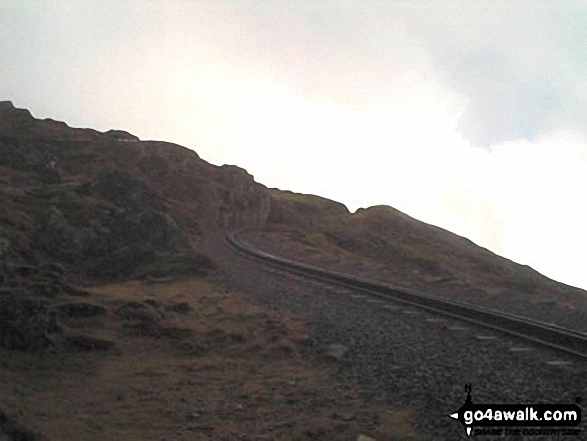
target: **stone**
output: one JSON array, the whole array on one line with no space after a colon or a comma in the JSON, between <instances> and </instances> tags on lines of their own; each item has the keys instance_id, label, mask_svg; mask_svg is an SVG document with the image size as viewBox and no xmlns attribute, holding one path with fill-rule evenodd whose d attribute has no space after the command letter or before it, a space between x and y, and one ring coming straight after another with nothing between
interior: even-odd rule
<instances>
[{"instance_id":1,"label":"stone","mask_svg":"<svg viewBox=\"0 0 587 441\"><path fill-rule=\"evenodd\" d=\"M5 255L6 254L8 250L10 245L10 241L8 239L1 237L0 238L0 257Z\"/></svg>"},{"instance_id":2,"label":"stone","mask_svg":"<svg viewBox=\"0 0 587 441\"><path fill-rule=\"evenodd\" d=\"M348 347L345 346L341 344L330 344L326 349L326 355L329 357L334 359L338 361L341 361L342 359L348 351Z\"/></svg>"},{"instance_id":3,"label":"stone","mask_svg":"<svg viewBox=\"0 0 587 441\"><path fill-rule=\"evenodd\" d=\"M192 309L186 302L182 302L178 303L174 303L165 307L166 310L172 312L180 313L181 314L185 314L189 313Z\"/></svg>"},{"instance_id":4,"label":"stone","mask_svg":"<svg viewBox=\"0 0 587 441\"><path fill-rule=\"evenodd\" d=\"M84 296L88 296L89 294L88 292L82 289L78 288L75 287L68 284L63 284L63 292L69 295L79 297Z\"/></svg>"},{"instance_id":5,"label":"stone","mask_svg":"<svg viewBox=\"0 0 587 441\"><path fill-rule=\"evenodd\" d=\"M106 310L103 306L97 305L91 303L79 302L74 303L68 303L57 306L59 312L63 315L72 318L86 318L98 316L106 314Z\"/></svg>"},{"instance_id":6,"label":"stone","mask_svg":"<svg viewBox=\"0 0 587 441\"><path fill-rule=\"evenodd\" d=\"M48 261L41 264L37 266L37 271L45 277L55 280L60 280L64 277L65 271L64 267L60 264L55 262Z\"/></svg>"},{"instance_id":7,"label":"stone","mask_svg":"<svg viewBox=\"0 0 587 441\"><path fill-rule=\"evenodd\" d=\"M117 170L100 175L92 182L86 188L92 197L108 201L118 206L126 209L130 208L136 210L156 210L162 207L154 190L150 188L142 182L126 173Z\"/></svg>"},{"instance_id":8,"label":"stone","mask_svg":"<svg viewBox=\"0 0 587 441\"><path fill-rule=\"evenodd\" d=\"M151 308L144 304L139 302L128 302L118 308L116 312L117 315L125 319L136 319L142 321L152 322L156 321L159 317L155 314Z\"/></svg>"},{"instance_id":9,"label":"stone","mask_svg":"<svg viewBox=\"0 0 587 441\"><path fill-rule=\"evenodd\" d=\"M268 214L267 223L278 223L302 227L311 227L323 222L325 217L334 216L341 217L350 213L344 204L321 197L313 195L308 195L296 194L288 191L278 192L271 191L270 210Z\"/></svg>"},{"instance_id":10,"label":"stone","mask_svg":"<svg viewBox=\"0 0 587 441\"><path fill-rule=\"evenodd\" d=\"M192 336L194 330L187 328L167 327L163 327L160 332L162 336L172 339L177 340L181 340L186 339Z\"/></svg>"},{"instance_id":11,"label":"stone","mask_svg":"<svg viewBox=\"0 0 587 441\"><path fill-rule=\"evenodd\" d=\"M58 328L55 324L51 322L48 310L46 305L43 301L25 296L19 292L14 292L0 296L0 346L9 349L14 349L28 351L41 351L47 349L51 343L51 339L49 337L50 329Z\"/></svg>"},{"instance_id":12,"label":"stone","mask_svg":"<svg viewBox=\"0 0 587 441\"><path fill-rule=\"evenodd\" d=\"M223 188L222 194L220 200L215 203L218 218L215 222L217 226L232 229L240 227L249 227L260 226L265 224L269 215L270 207L270 197L268 189L264 186L254 181L254 177L245 170L239 167L232 165L223 165L218 170L218 178Z\"/></svg>"},{"instance_id":13,"label":"stone","mask_svg":"<svg viewBox=\"0 0 587 441\"><path fill-rule=\"evenodd\" d=\"M33 430L22 423L16 413L14 414L10 414L4 411L0 410L0 441L12 441L16 440L23 441L47 441L47 438L43 435Z\"/></svg>"},{"instance_id":14,"label":"stone","mask_svg":"<svg viewBox=\"0 0 587 441\"><path fill-rule=\"evenodd\" d=\"M90 336L86 335L73 335L66 337L65 344L66 348L71 351L78 352L82 352L93 351L97 350L104 351L112 349L115 347L115 343L111 341Z\"/></svg>"},{"instance_id":15,"label":"stone","mask_svg":"<svg viewBox=\"0 0 587 441\"><path fill-rule=\"evenodd\" d=\"M143 278L142 282L146 284L162 284L174 282L177 278L173 276L166 276L158 277L150 275L148 275Z\"/></svg>"},{"instance_id":16,"label":"stone","mask_svg":"<svg viewBox=\"0 0 587 441\"><path fill-rule=\"evenodd\" d=\"M186 415L187 417L187 419L191 421L199 419L201 417L201 413L199 412L190 412Z\"/></svg>"}]
</instances>

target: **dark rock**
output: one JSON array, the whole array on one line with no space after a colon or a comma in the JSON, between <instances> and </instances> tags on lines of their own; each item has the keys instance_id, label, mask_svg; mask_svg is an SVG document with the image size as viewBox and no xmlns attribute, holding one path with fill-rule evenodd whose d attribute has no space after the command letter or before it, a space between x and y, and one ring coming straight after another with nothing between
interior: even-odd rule
<instances>
[{"instance_id":1,"label":"dark rock","mask_svg":"<svg viewBox=\"0 0 587 441\"><path fill-rule=\"evenodd\" d=\"M143 282L149 284L157 284L170 283L176 280L176 278L172 276L165 276L159 277L151 276L147 276L143 278Z\"/></svg>"},{"instance_id":2,"label":"dark rock","mask_svg":"<svg viewBox=\"0 0 587 441\"><path fill-rule=\"evenodd\" d=\"M6 412L0 410L0 439L6 439L10 441L47 441L47 438L39 433L27 427L19 421L17 417ZM8 438L1 438L3 434Z\"/></svg>"},{"instance_id":3,"label":"dark rock","mask_svg":"<svg viewBox=\"0 0 587 441\"><path fill-rule=\"evenodd\" d=\"M43 281L43 280L38 281L32 280L25 284L27 291L34 295L39 296L50 298L54 298L59 296L63 294L63 283L57 281L47 280Z\"/></svg>"},{"instance_id":4,"label":"dark rock","mask_svg":"<svg viewBox=\"0 0 587 441\"><path fill-rule=\"evenodd\" d=\"M341 344L330 344L326 349L326 356L337 361L341 361L344 357L348 351L348 347Z\"/></svg>"},{"instance_id":5,"label":"dark rock","mask_svg":"<svg viewBox=\"0 0 587 441\"><path fill-rule=\"evenodd\" d=\"M86 318L98 316L106 314L106 309L102 306L89 303L81 302L74 303L68 303L60 305L57 308L60 313L65 316L72 318Z\"/></svg>"},{"instance_id":6,"label":"dark rock","mask_svg":"<svg viewBox=\"0 0 587 441\"><path fill-rule=\"evenodd\" d=\"M218 170L218 177L223 189L222 193L220 194L221 200L216 202L216 209L218 212L218 218L215 225L227 228L243 227L247 226L251 227L264 225L266 223L270 208L270 196L267 188L255 182L253 176L243 169L233 165L223 165Z\"/></svg>"},{"instance_id":7,"label":"dark rock","mask_svg":"<svg viewBox=\"0 0 587 441\"><path fill-rule=\"evenodd\" d=\"M186 417L189 421L193 421L199 419L202 415L202 413L200 412L188 412L186 416Z\"/></svg>"},{"instance_id":8,"label":"dark rock","mask_svg":"<svg viewBox=\"0 0 587 441\"><path fill-rule=\"evenodd\" d=\"M58 275L63 277L65 273L64 266L59 263L50 261L46 261L37 266L38 271L43 274L49 274Z\"/></svg>"},{"instance_id":9,"label":"dark rock","mask_svg":"<svg viewBox=\"0 0 587 441\"><path fill-rule=\"evenodd\" d=\"M101 258L92 262L88 267L87 273L89 277L105 280L114 280L127 278L134 273L143 265L147 265L153 262L155 258L155 251L150 247L148 243L139 244L135 247L131 247L124 245L116 248Z\"/></svg>"},{"instance_id":10,"label":"dark rock","mask_svg":"<svg viewBox=\"0 0 587 441\"><path fill-rule=\"evenodd\" d=\"M182 302L180 303L174 303L166 306L166 310L171 312L182 313L180 314L185 314L189 313L192 309L186 302Z\"/></svg>"},{"instance_id":11,"label":"dark rock","mask_svg":"<svg viewBox=\"0 0 587 441\"><path fill-rule=\"evenodd\" d=\"M154 299L148 299L144 300L144 303L154 308L158 308L157 309L161 307L161 303L158 301Z\"/></svg>"},{"instance_id":12,"label":"dark rock","mask_svg":"<svg viewBox=\"0 0 587 441\"><path fill-rule=\"evenodd\" d=\"M51 323L50 318L46 304L39 300L23 296L22 293L14 292L7 295L0 296L0 346L10 349L15 349L29 351L38 351L45 350L51 343L49 336L50 329L55 329L55 323Z\"/></svg>"},{"instance_id":13,"label":"dark rock","mask_svg":"<svg viewBox=\"0 0 587 441\"><path fill-rule=\"evenodd\" d=\"M356 441L375 441L375 439L371 437L364 435L363 436L362 434L358 436Z\"/></svg>"},{"instance_id":14,"label":"dark rock","mask_svg":"<svg viewBox=\"0 0 587 441\"><path fill-rule=\"evenodd\" d=\"M270 210L268 216L267 222L272 223L279 223L302 227L311 227L325 221L327 217L348 215L349 211L344 204L321 197L313 195L298 194L287 191L282 191L271 189L271 195Z\"/></svg>"},{"instance_id":15,"label":"dark rock","mask_svg":"<svg viewBox=\"0 0 587 441\"><path fill-rule=\"evenodd\" d=\"M164 211L156 210L144 210L139 212L121 212L120 218L116 220L114 228L115 237L120 238L122 242L131 243L138 243L147 242L154 248L165 250L172 249L179 245L183 239L180 234L178 226L173 217Z\"/></svg>"},{"instance_id":16,"label":"dark rock","mask_svg":"<svg viewBox=\"0 0 587 441\"><path fill-rule=\"evenodd\" d=\"M120 130L110 130L104 133L105 136L112 139L119 141L128 142L132 142L139 141L139 138L133 135L126 131Z\"/></svg>"},{"instance_id":17,"label":"dark rock","mask_svg":"<svg viewBox=\"0 0 587 441\"><path fill-rule=\"evenodd\" d=\"M64 293L65 293L72 296L80 297L84 296L88 296L89 294L88 292L82 289L73 286L68 284L64 284L66 285L63 285L63 289Z\"/></svg>"},{"instance_id":18,"label":"dark rock","mask_svg":"<svg viewBox=\"0 0 587 441\"><path fill-rule=\"evenodd\" d=\"M161 336L161 327L158 322L154 321L148 321L144 320L146 321L141 321L137 323L127 325L125 326L138 333L141 336L155 337L157 338Z\"/></svg>"},{"instance_id":19,"label":"dark rock","mask_svg":"<svg viewBox=\"0 0 587 441\"><path fill-rule=\"evenodd\" d=\"M203 345L188 345L184 348L187 353L187 355L194 357L200 357L207 354L211 351L210 347Z\"/></svg>"},{"instance_id":20,"label":"dark rock","mask_svg":"<svg viewBox=\"0 0 587 441\"><path fill-rule=\"evenodd\" d=\"M14 268L14 274L17 276L22 277L24 278L29 277L36 273L37 273L37 269L33 266L27 265L21 265Z\"/></svg>"},{"instance_id":21,"label":"dark rock","mask_svg":"<svg viewBox=\"0 0 587 441\"><path fill-rule=\"evenodd\" d=\"M63 279L63 274L58 273L53 271L41 271L39 275L43 278L49 280L53 282L61 282Z\"/></svg>"},{"instance_id":22,"label":"dark rock","mask_svg":"<svg viewBox=\"0 0 587 441\"><path fill-rule=\"evenodd\" d=\"M216 328L209 331L208 335L213 343L222 343L226 341L227 340L227 336L224 330L220 328Z\"/></svg>"},{"instance_id":23,"label":"dark rock","mask_svg":"<svg viewBox=\"0 0 587 441\"><path fill-rule=\"evenodd\" d=\"M115 347L115 343L111 341L90 336L84 335L71 335L66 337L65 344L66 349L71 351L80 352L92 351L97 350L104 351L112 349Z\"/></svg>"},{"instance_id":24,"label":"dark rock","mask_svg":"<svg viewBox=\"0 0 587 441\"><path fill-rule=\"evenodd\" d=\"M137 277L141 279L143 283L168 283L173 281L182 276L202 276L207 274L216 267L209 257L192 250L181 251L173 254L168 252L159 254L155 257L153 263L142 267L142 271L137 273Z\"/></svg>"},{"instance_id":25,"label":"dark rock","mask_svg":"<svg viewBox=\"0 0 587 441\"><path fill-rule=\"evenodd\" d=\"M148 209L159 209L161 205L155 192L145 184L125 173L117 171L113 171L99 176L92 182L82 189L86 191L94 198L108 201L122 208L136 210L140 211Z\"/></svg>"},{"instance_id":26,"label":"dark rock","mask_svg":"<svg viewBox=\"0 0 587 441\"><path fill-rule=\"evenodd\" d=\"M7 254L7 252L10 246L10 242L8 239L1 237L0 238L0 257L1 257Z\"/></svg>"},{"instance_id":27,"label":"dark rock","mask_svg":"<svg viewBox=\"0 0 587 441\"><path fill-rule=\"evenodd\" d=\"M34 234L34 241L37 246L55 259L64 260L74 263L81 258L85 258L102 255L108 251L108 242L110 230L95 220L87 225L72 225L65 212L53 205L45 215L46 219L39 226ZM53 269L57 273L55 264L49 264L49 269Z\"/></svg>"},{"instance_id":28,"label":"dark rock","mask_svg":"<svg viewBox=\"0 0 587 441\"><path fill-rule=\"evenodd\" d=\"M192 336L193 330L185 328L167 327L161 329L161 335L168 338L179 340L188 338Z\"/></svg>"},{"instance_id":29,"label":"dark rock","mask_svg":"<svg viewBox=\"0 0 587 441\"><path fill-rule=\"evenodd\" d=\"M130 320L139 320L145 322L150 322L152 323L157 321L160 319L160 315L154 312L152 308L142 303L138 302L129 302L117 308L116 314L122 318Z\"/></svg>"}]
</instances>

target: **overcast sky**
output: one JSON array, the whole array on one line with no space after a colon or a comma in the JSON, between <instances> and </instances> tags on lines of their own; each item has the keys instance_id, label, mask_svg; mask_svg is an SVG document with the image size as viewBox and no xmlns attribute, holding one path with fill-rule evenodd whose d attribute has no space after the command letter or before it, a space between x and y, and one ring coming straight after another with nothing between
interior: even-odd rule
<instances>
[{"instance_id":1,"label":"overcast sky","mask_svg":"<svg viewBox=\"0 0 587 441\"><path fill-rule=\"evenodd\" d=\"M517 262L529 265L551 278L587 289L587 2L583 1L315 1L64 1L1 0L0 5L0 100L12 100L17 107L29 108L35 117L64 120L71 126L126 130L144 139L167 140L193 149L204 159L215 164L232 163L245 168L265 185L324 196L344 203L352 210L378 204L388 204L417 218L448 229Z\"/></svg>"}]
</instances>

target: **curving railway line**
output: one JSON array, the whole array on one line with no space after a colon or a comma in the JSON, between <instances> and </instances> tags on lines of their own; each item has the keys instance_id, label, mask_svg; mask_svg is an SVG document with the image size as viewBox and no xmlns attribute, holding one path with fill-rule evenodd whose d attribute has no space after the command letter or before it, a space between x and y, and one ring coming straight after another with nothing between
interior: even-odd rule
<instances>
[{"instance_id":1,"label":"curving railway line","mask_svg":"<svg viewBox=\"0 0 587 441\"><path fill-rule=\"evenodd\" d=\"M587 361L587 335L581 332L511 314L450 300L436 296L383 283L370 281L355 277L278 257L274 255L253 249L245 244L238 236L242 231L226 235L226 242L238 253L260 262L286 271L355 290L382 301L399 303L463 321L551 348L578 360Z\"/></svg>"}]
</instances>

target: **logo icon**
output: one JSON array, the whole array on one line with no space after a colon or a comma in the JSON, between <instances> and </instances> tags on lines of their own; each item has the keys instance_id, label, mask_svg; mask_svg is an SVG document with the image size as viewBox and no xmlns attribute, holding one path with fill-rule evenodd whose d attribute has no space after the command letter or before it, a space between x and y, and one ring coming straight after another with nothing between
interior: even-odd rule
<instances>
[{"instance_id":1,"label":"logo icon","mask_svg":"<svg viewBox=\"0 0 587 441\"><path fill-rule=\"evenodd\" d=\"M471 397L472 385L468 382L465 386L466 398L465 403L455 412L447 416L453 419L459 421L465 429L467 436L476 435L540 435L545 436L576 435L580 433L581 429L576 427L581 421L581 408L577 405L582 401L579 397L575 399L575 404L475 404Z\"/></svg>"},{"instance_id":2,"label":"logo icon","mask_svg":"<svg viewBox=\"0 0 587 441\"><path fill-rule=\"evenodd\" d=\"M471 383L465 383L465 389L467 396L465 402L457 411L447 416L458 421L464 426L467 436L470 436L472 431L472 425L468 424L467 423L464 416L466 412L470 411L474 408L471 397L471 393L472 387Z\"/></svg>"}]
</instances>

